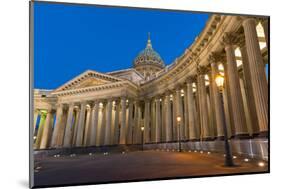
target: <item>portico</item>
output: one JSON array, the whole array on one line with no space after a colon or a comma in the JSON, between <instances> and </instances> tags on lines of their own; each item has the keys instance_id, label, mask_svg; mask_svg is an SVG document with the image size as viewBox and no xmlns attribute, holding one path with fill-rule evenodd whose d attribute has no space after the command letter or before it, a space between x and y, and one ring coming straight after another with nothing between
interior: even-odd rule
<instances>
[{"instance_id":1,"label":"portico","mask_svg":"<svg viewBox=\"0 0 281 189\"><path fill-rule=\"evenodd\" d=\"M160 56L152 47L152 43L149 37L146 47L133 62L134 68L107 73L101 73L94 71L88 70L54 90L34 90L34 149L41 149L120 145L141 144L141 127L144 127L144 144L165 144L176 142L180 132L180 141L188 143L202 141L207 142L219 141L224 138L222 118L222 112L225 112L229 139L244 140L259 138L267 140L268 132L268 84L265 73L265 65L268 64L267 36L268 18L218 15L214 14L210 18L204 29L191 46L169 66L164 67L164 63ZM218 73L224 75L226 82L223 92L223 104L221 104L219 92L215 83L215 78ZM177 115L182 118L178 126L176 119Z\"/></svg>"}]
</instances>

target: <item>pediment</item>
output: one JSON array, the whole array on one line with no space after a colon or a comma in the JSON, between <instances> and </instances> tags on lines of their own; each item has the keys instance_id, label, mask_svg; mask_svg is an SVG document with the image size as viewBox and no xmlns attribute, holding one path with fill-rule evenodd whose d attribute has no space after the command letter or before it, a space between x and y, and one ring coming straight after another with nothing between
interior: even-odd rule
<instances>
[{"instance_id":1,"label":"pediment","mask_svg":"<svg viewBox=\"0 0 281 189\"><path fill-rule=\"evenodd\" d=\"M89 70L79 75L73 79L64 84L55 90L54 92L64 91L67 90L80 89L88 87L98 86L100 85L112 83L120 81L123 81L120 78L105 74L100 73L95 71Z\"/></svg>"}]
</instances>

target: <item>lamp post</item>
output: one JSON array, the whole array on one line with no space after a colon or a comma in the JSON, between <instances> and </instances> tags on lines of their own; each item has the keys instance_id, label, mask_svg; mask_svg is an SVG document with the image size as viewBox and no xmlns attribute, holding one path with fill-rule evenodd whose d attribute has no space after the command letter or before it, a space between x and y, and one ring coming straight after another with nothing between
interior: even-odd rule
<instances>
[{"instance_id":1,"label":"lamp post","mask_svg":"<svg viewBox=\"0 0 281 189\"><path fill-rule=\"evenodd\" d=\"M141 133L142 143L142 152L144 148L144 126L141 127L141 131L142 135Z\"/></svg>"},{"instance_id":2,"label":"lamp post","mask_svg":"<svg viewBox=\"0 0 281 189\"><path fill-rule=\"evenodd\" d=\"M218 74L215 79L215 81L219 90L219 98L221 102L220 104L222 107L222 112L223 125L224 139L225 157L225 166L230 167L234 166L233 159L232 160L232 155L229 142L228 139L228 135L227 131L225 115L223 103L223 98L222 94L224 85L224 77L220 74Z\"/></svg>"},{"instance_id":3,"label":"lamp post","mask_svg":"<svg viewBox=\"0 0 281 189\"><path fill-rule=\"evenodd\" d=\"M178 151L181 152L181 136L180 138L181 135L180 130L181 130L180 126L181 118L180 116L177 117L178 129L178 137L179 147Z\"/></svg>"}]
</instances>

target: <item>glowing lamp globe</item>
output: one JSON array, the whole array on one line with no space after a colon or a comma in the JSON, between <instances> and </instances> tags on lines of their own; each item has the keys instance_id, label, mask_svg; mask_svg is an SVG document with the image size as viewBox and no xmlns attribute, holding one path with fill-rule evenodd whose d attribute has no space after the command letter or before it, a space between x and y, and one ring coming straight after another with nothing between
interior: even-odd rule
<instances>
[{"instance_id":1,"label":"glowing lamp globe","mask_svg":"<svg viewBox=\"0 0 281 189\"><path fill-rule=\"evenodd\" d=\"M215 81L218 87L221 88L223 87L224 83L224 77L221 75L217 75L215 79Z\"/></svg>"}]
</instances>

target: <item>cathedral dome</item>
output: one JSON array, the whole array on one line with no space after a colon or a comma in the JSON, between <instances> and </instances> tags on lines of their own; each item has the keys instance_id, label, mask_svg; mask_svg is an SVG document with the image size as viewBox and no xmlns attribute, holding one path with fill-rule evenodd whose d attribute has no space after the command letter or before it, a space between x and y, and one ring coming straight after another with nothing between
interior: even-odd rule
<instances>
[{"instance_id":1,"label":"cathedral dome","mask_svg":"<svg viewBox=\"0 0 281 189\"><path fill-rule=\"evenodd\" d=\"M149 65L159 67L160 69L164 68L165 65L159 54L152 48L151 39L150 41L150 37L148 34L148 39L147 44L145 49L140 52L136 58L135 58L133 63L135 68L141 66Z\"/></svg>"}]
</instances>

